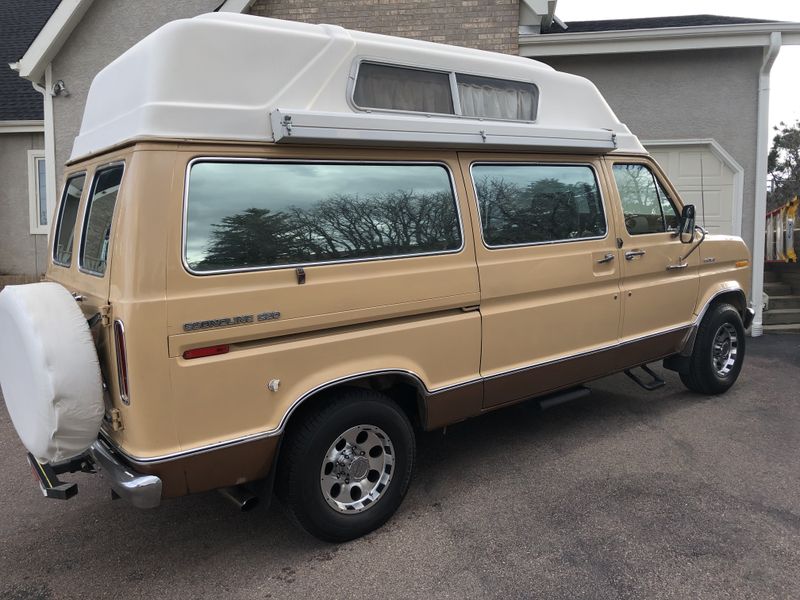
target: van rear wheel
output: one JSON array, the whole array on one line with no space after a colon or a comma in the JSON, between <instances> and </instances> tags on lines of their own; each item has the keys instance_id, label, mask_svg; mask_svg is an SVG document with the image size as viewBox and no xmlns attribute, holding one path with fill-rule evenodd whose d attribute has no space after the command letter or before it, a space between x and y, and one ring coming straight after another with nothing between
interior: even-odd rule
<instances>
[{"instance_id":1,"label":"van rear wheel","mask_svg":"<svg viewBox=\"0 0 800 600\"><path fill-rule=\"evenodd\" d=\"M687 388L698 393L713 395L724 393L735 383L741 370L745 352L745 336L741 316L735 307L729 304L720 303L712 307L705 316L699 327L693 351L688 363L688 369L680 373L680 378Z\"/></svg>"},{"instance_id":2,"label":"van rear wheel","mask_svg":"<svg viewBox=\"0 0 800 600\"><path fill-rule=\"evenodd\" d=\"M371 390L351 388L336 396L321 408L310 414L287 431L278 466L277 492L293 519L311 534L325 541L342 542L359 537L383 525L398 508L409 486L415 458L415 438L412 426L402 409L385 396Z\"/></svg>"}]
</instances>

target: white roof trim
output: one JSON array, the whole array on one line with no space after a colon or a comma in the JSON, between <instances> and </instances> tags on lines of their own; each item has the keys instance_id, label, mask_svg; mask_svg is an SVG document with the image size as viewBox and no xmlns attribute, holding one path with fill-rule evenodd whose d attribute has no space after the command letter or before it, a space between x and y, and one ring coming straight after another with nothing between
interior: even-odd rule
<instances>
[{"instance_id":1,"label":"white roof trim","mask_svg":"<svg viewBox=\"0 0 800 600\"><path fill-rule=\"evenodd\" d=\"M272 137L276 143L352 143L364 145L381 144L400 146L411 145L432 145L471 148L534 148L568 150L588 152L609 152L617 148L616 133L608 129L577 128L573 129L540 127L526 122L494 121L469 118L425 117L368 113L350 114L339 112L275 109L270 114Z\"/></svg>"},{"instance_id":2,"label":"white roof trim","mask_svg":"<svg viewBox=\"0 0 800 600\"><path fill-rule=\"evenodd\" d=\"M43 77L47 66L58 52L91 5L94 0L61 0L61 1L37 36L28 48L25 54L16 65L20 76L35 83L40 83Z\"/></svg>"},{"instance_id":3,"label":"white roof trim","mask_svg":"<svg viewBox=\"0 0 800 600\"><path fill-rule=\"evenodd\" d=\"M784 45L800 44L800 22L775 22L770 23L677 27L536 35L519 35L520 55L528 57L580 54L602 54L735 47L756 47L769 45L770 34L777 31L782 32Z\"/></svg>"},{"instance_id":4,"label":"white roof trim","mask_svg":"<svg viewBox=\"0 0 800 600\"><path fill-rule=\"evenodd\" d=\"M44 120L16 120L14 121L0 121L0 134L25 133L35 133L44 131Z\"/></svg>"}]
</instances>

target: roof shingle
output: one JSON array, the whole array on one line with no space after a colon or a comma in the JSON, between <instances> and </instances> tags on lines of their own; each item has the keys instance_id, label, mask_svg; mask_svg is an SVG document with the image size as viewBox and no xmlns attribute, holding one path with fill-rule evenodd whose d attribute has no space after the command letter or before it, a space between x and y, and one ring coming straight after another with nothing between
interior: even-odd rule
<instances>
[{"instance_id":1,"label":"roof shingle","mask_svg":"<svg viewBox=\"0 0 800 600\"><path fill-rule=\"evenodd\" d=\"M33 89L30 82L20 78L18 74L9 68L8 63L16 62L20 59L58 5L60 0L0 0L0 121L19 120L41 120L43 116L43 105L42 96Z\"/></svg>"}]
</instances>

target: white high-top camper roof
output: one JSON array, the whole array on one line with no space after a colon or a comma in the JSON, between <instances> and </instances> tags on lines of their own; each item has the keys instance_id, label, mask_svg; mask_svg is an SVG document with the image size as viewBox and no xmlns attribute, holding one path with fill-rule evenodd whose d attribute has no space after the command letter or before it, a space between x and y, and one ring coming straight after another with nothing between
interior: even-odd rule
<instances>
[{"instance_id":1,"label":"white high-top camper roof","mask_svg":"<svg viewBox=\"0 0 800 600\"><path fill-rule=\"evenodd\" d=\"M403 146L417 144L472 148L556 149L589 152L645 152L638 140L618 119L593 84L584 78L555 71L546 65L530 59L465 48L347 30L337 26L305 24L229 13L215 13L168 23L125 52L96 76L90 88L81 128L73 148L71 161L132 140L155 139L225 140L278 143L377 144ZM539 104L533 121L483 119L462 116L359 109L353 101L354 78L363 61L455 74L479 76L536 84Z\"/></svg>"}]
</instances>

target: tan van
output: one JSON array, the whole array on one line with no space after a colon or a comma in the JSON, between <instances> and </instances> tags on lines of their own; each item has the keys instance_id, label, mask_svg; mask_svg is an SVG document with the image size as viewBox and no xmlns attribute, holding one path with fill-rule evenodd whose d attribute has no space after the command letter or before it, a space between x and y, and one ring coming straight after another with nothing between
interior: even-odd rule
<instances>
[{"instance_id":1,"label":"tan van","mask_svg":"<svg viewBox=\"0 0 800 600\"><path fill-rule=\"evenodd\" d=\"M753 316L746 297L750 271L748 250L739 238L705 234L664 174L590 83L528 59L319 26L218 14L170 23L135 46L96 76L54 221L48 283L9 287L0 296L0 380L9 410L48 497L69 497L76 487L57 478L63 472L100 470L116 494L143 508L157 506L163 498L221 488L242 506L275 490L299 523L314 535L331 542L351 539L377 528L393 514L408 489L415 460L415 431L439 428L532 397L550 405L583 394L582 383L625 370L647 389L664 383L646 364L663 359L693 392L719 395L735 383L743 363L746 328Z\"/></svg>"}]
</instances>

